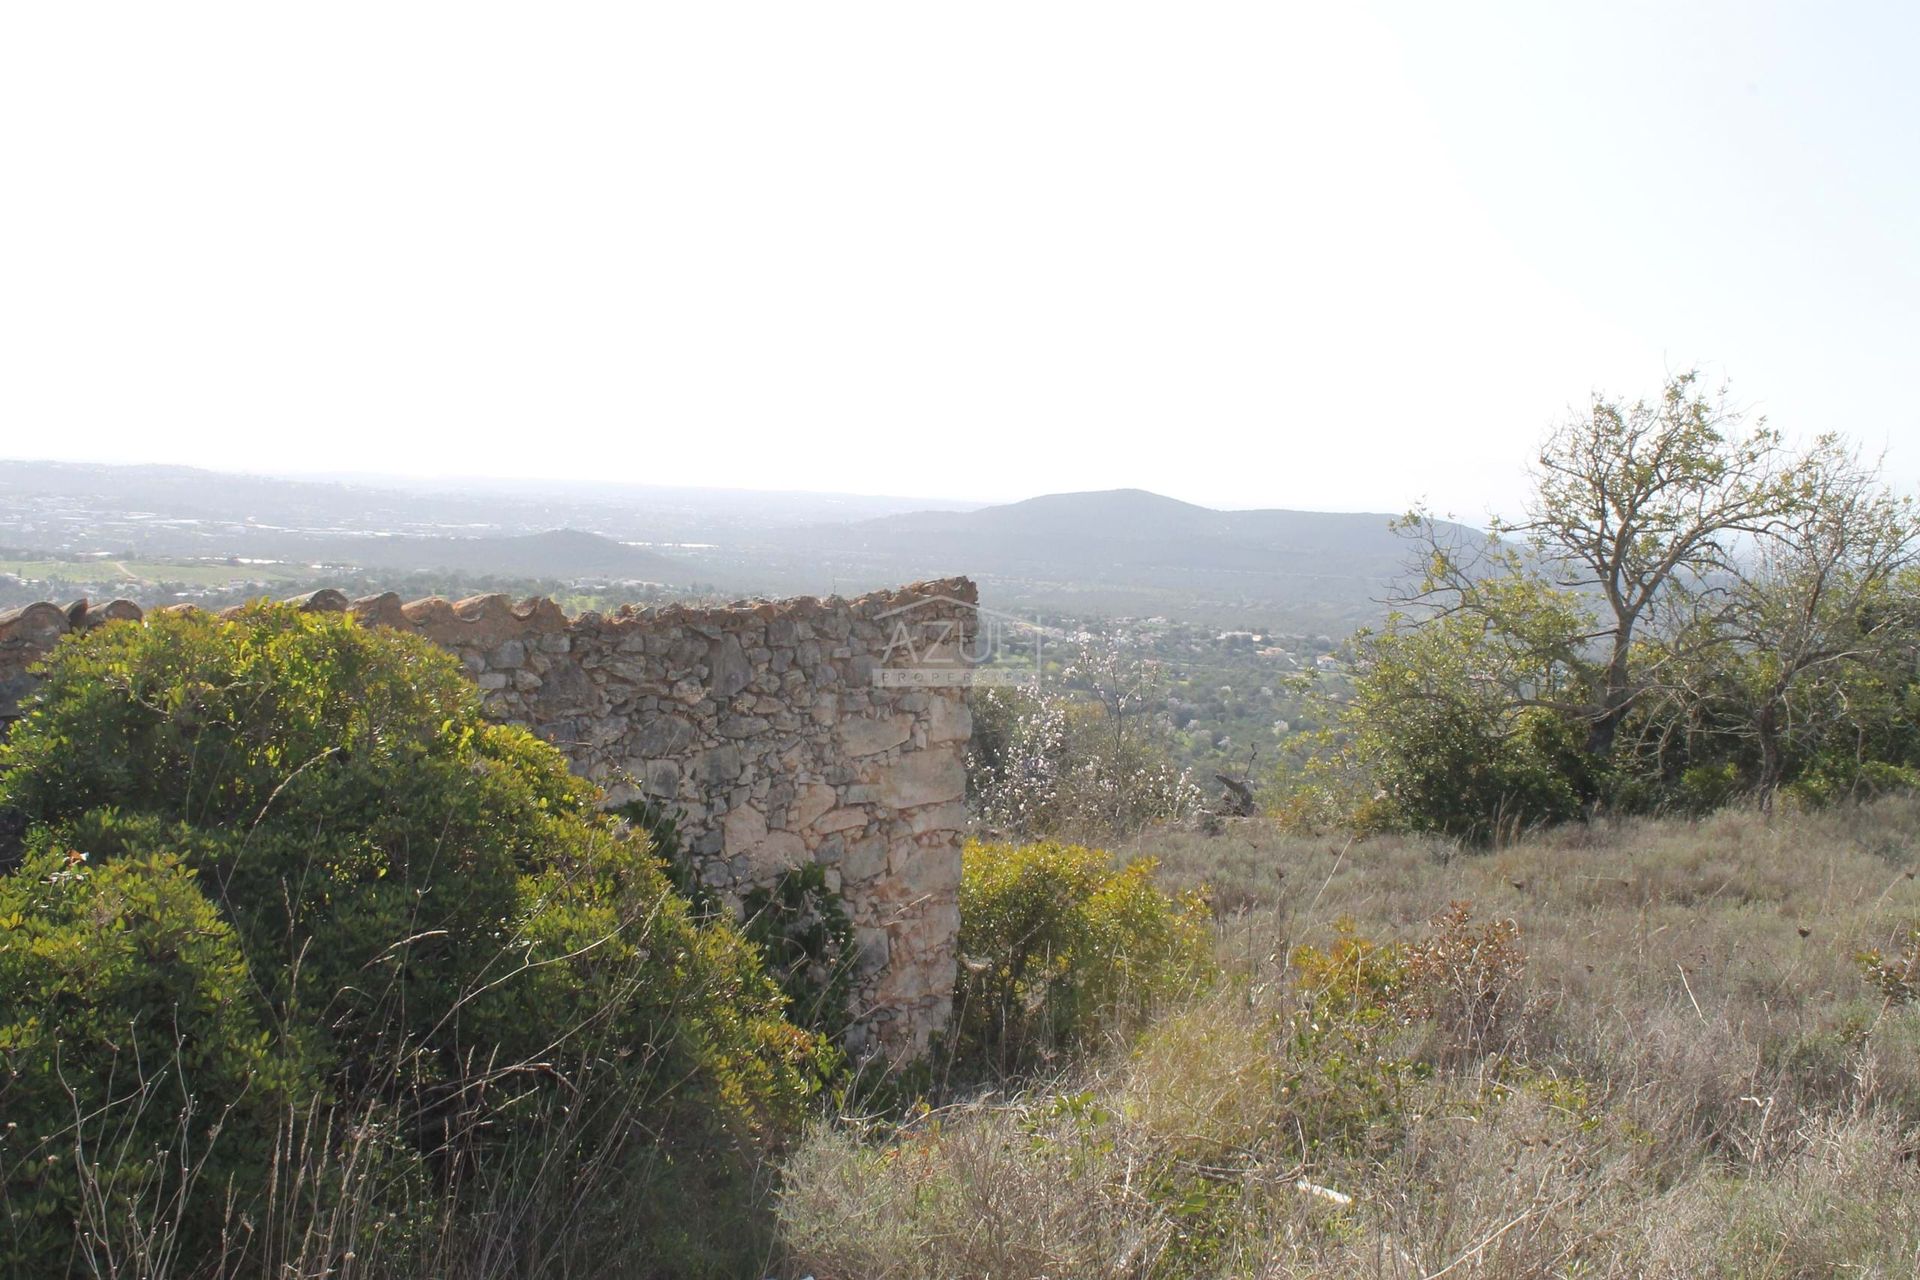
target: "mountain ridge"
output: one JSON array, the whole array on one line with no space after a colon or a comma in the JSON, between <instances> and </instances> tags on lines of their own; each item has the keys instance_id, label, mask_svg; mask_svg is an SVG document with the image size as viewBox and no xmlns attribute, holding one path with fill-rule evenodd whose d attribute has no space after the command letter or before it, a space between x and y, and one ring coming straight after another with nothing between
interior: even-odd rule
<instances>
[{"instance_id":1,"label":"mountain ridge","mask_svg":"<svg viewBox=\"0 0 1920 1280\"><path fill-rule=\"evenodd\" d=\"M864 577L926 577L963 571L980 579L984 595L1000 606L1138 614L1176 612L1229 620L1277 617L1336 629L1379 617L1381 600L1409 568L1411 547L1393 528L1398 516L1382 512L1317 512L1278 508L1219 510L1138 488L1056 493L964 512L911 512L794 535L813 556L858 564ZM1480 536L1465 526L1445 525L1468 537Z\"/></svg>"},{"instance_id":2,"label":"mountain ridge","mask_svg":"<svg viewBox=\"0 0 1920 1280\"><path fill-rule=\"evenodd\" d=\"M1171 616L1235 626L1276 625L1298 632L1332 633L1380 618L1383 601L1414 559L1388 513L1213 508L1139 488L1059 492L969 509L894 509L712 491L626 488L617 499L590 501L530 486L526 495L425 493L170 466L0 462L0 545L75 557L164 557L407 571L436 569L560 580L624 580L767 596L853 594L895 584L964 574L977 580L991 606L1066 616Z\"/></svg>"}]
</instances>

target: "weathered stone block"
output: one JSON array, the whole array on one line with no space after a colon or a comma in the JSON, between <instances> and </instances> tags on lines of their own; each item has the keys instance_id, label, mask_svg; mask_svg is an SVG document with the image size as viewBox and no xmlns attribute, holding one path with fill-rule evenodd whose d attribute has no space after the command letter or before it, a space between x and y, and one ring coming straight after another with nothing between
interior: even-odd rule
<instances>
[{"instance_id":1,"label":"weathered stone block","mask_svg":"<svg viewBox=\"0 0 1920 1280\"><path fill-rule=\"evenodd\" d=\"M686 750L694 741L696 736L694 726L687 720L674 716L660 716L649 719L640 725L630 738L632 749L640 756L655 758L676 755Z\"/></svg>"},{"instance_id":2,"label":"weathered stone block","mask_svg":"<svg viewBox=\"0 0 1920 1280\"><path fill-rule=\"evenodd\" d=\"M889 848L885 840L876 837L850 843L841 857L841 869L845 882L855 885L886 873Z\"/></svg>"},{"instance_id":3,"label":"weathered stone block","mask_svg":"<svg viewBox=\"0 0 1920 1280\"><path fill-rule=\"evenodd\" d=\"M927 742L933 744L969 740L972 732L972 715L968 704L960 696L943 696L931 698L927 713Z\"/></svg>"},{"instance_id":4,"label":"weathered stone block","mask_svg":"<svg viewBox=\"0 0 1920 1280\"><path fill-rule=\"evenodd\" d=\"M907 716L897 716L886 719L859 719L843 721L835 730L844 754L853 757L868 756L889 750L906 742L912 732L912 718Z\"/></svg>"},{"instance_id":5,"label":"weathered stone block","mask_svg":"<svg viewBox=\"0 0 1920 1280\"><path fill-rule=\"evenodd\" d=\"M746 688L752 677L752 671L738 637L730 634L724 636L711 647L709 657L710 674L708 686L714 698L730 698Z\"/></svg>"},{"instance_id":6,"label":"weathered stone block","mask_svg":"<svg viewBox=\"0 0 1920 1280\"><path fill-rule=\"evenodd\" d=\"M834 809L822 815L810 824L815 833L828 834L865 826L870 818L866 810L858 807L844 807Z\"/></svg>"},{"instance_id":7,"label":"weathered stone block","mask_svg":"<svg viewBox=\"0 0 1920 1280\"><path fill-rule=\"evenodd\" d=\"M798 788L789 807L788 821L795 830L803 830L815 826L816 822L837 805L837 794L835 788L822 783L811 783Z\"/></svg>"},{"instance_id":8,"label":"weathered stone block","mask_svg":"<svg viewBox=\"0 0 1920 1280\"><path fill-rule=\"evenodd\" d=\"M728 745L715 748L702 756L698 773L711 786L730 783L739 778L743 770L741 754L738 746Z\"/></svg>"},{"instance_id":9,"label":"weathered stone block","mask_svg":"<svg viewBox=\"0 0 1920 1280\"><path fill-rule=\"evenodd\" d=\"M895 809L906 809L964 799L966 774L959 752L929 750L902 758L883 773L877 783L882 802Z\"/></svg>"},{"instance_id":10,"label":"weathered stone block","mask_svg":"<svg viewBox=\"0 0 1920 1280\"><path fill-rule=\"evenodd\" d=\"M916 835L940 831L956 831L966 827L968 816L964 802L956 800L940 804L927 806L913 811L908 822L908 829Z\"/></svg>"}]
</instances>

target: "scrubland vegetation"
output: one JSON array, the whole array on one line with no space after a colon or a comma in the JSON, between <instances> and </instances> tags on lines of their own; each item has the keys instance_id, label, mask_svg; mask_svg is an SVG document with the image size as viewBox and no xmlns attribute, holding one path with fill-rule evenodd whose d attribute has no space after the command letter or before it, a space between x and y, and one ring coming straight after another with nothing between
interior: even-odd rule
<instances>
[{"instance_id":1,"label":"scrubland vegetation","mask_svg":"<svg viewBox=\"0 0 1920 1280\"><path fill-rule=\"evenodd\" d=\"M1319 731L1272 781L1267 815L1224 818L1180 768L1155 673L1089 647L1072 666L1082 696L979 697L970 793L983 833L965 850L955 1021L931 1059L881 1072L834 1050L850 942L820 874L757 894L742 925L675 883L670 815L600 813L598 795L529 734L485 722L453 659L413 639L263 605L235 624L171 614L68 638L0 755L0 1267L9 1274L138 1277L1160 1277L1901 1276L1920 1268L1920 625L1912 511L1835 440L1794 453L1676 378L1653 404L1598 403L1542 449L1538 506L1515 540L1464 547L1411 520L1425 564L1396 617L1350 644L1346 679L1316 693Z\"/></svg>"},{"instance_id":2,"label":"scrubland vegetation","mask_svg":"<svg viewBox=\"0 0 1920 1280\"><path fill-rule=\"evenodd\" d=\"M822 1126L788 1162L781 1209L785 1243L816 1276L1910 1276L1920 1264L1920 1019L1913 1008L1920 914L1915 661L1920 643L1914 512L1837 438L1796 450L1681 374L1652 402L1595 402L1542 446L1528 519L1476 545L1418 512L1405 523L1417 569L1389 622L1357 636L1271 789L1275 815L1218 827L1188 783L1130 763L1171 758L1170 723L1155 713L1148 672L1076 707L998 704L975 745L982 812L1031 837L1092 839L1153 860L1164 892L1206 892L1214 915L1215 965L1167 964L1091 1036L1077 1011L1073 1047L1050 1035L990 1059L1006 1076L887 1124ZM1028 853L1000 851L970 876L1004 881ZM1051 989L1033 990L1023 1025L1046 1027ZM1028 888L1034 910L1051 918L1071 896ZM1149 783L1122 803L1102 781L1136 776ZM1004 980L1009 964L990 949L970 963Z\"/></svg>"},{"instance_id":3,"label":"scrubland vegetation","mask_svg":"<svg viewBox=\"0 0 1920 1280\"><path fill-rule=\"evenodd\" d=\"M1799 1276L1911 1274L1920 1245L1920 1018L1911 1003L1912 925L1920 916L1920 803L1902 798L1793 816L1735 809L1706 819L1633 819L1566 828L1479 853L1431 836L1304 838L1255 820L1220 838L1161 833L1140 837L1167 888L1213 885L1217 978L1154 996L1154 1016L1119 1018L1093 1046L892 1124L822 1126L789 1161L782 1227L803 1268L819 1276Z\"/></svg>"}]
</instances>

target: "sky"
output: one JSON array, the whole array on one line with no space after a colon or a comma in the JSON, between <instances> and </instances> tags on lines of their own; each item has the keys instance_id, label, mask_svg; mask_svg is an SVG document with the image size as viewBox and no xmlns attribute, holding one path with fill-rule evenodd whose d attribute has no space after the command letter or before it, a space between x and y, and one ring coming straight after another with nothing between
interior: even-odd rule
<instances>
[{"instance_id":1,"label":"sky","mask_svg":"<svg viewBox=\"0 0 1920 1280\"><path fill-rule=\"evenodd\" d=\"M1654 395L1667 373L1695 366L1789 435L1846 431L1908 492L1920 482L1920 5L1840 3L1023 3L203 4L14 4L0 17L0 456L176 463L280 473L450 474L1009 499L1068 490L1137 486L1216 506L1398 511L1418 501L1462 518L1517 511L1538 439L1590 394Z\"/></svg>"}]
</instances>

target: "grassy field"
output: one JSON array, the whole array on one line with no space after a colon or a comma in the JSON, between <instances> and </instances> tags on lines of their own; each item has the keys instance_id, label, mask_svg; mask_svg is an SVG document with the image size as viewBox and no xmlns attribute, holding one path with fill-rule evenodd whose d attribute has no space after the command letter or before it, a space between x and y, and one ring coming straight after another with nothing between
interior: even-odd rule
<instances>
[{"instance_id":1,"label":"grassy field","mask_svg":"<svg viewBox=\"0 0 1920 1280\"><path fill-rule=\"evenodd\" d=\"M146 586L162 582L177 582L189 586L218 587L251 582L285 582L312 575L306 566L278 565L228 565L216 562L90 559L82 561L0 560L0 573L37 581L59 580L89 586L113 586L123 584Z\"/></svg>"},{"instance_id":2,"label":"grassy field","mask_svg":"<svg viewBox=\"0 0 1920 1280\"><path fill-rule=\"evenodd\" d=\"M893 1126L825 1125L789 1159L781 1211L793 1274L837 1278L1002 1276L1695 1277L1912 1276L1920 1266L1920 1014L1867 979L1857 955L1872 947L1896 954L1920 915L1920 801L1899 797L1854 810L1573 826L1483 854L1418 839L1299 838L1253 820L1218 838L1174 832L1141 839L1128 853L1157 855L1166 885L1213 887L1223 978L1085 1058ZM1470 917L1433 924L1454 903L1470 903Z\"/></svg>"}]
</instances>

